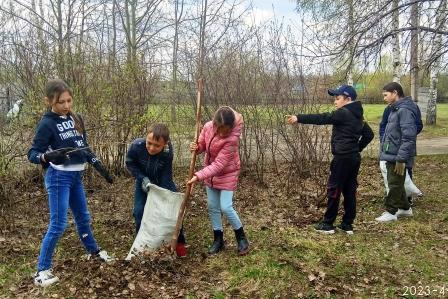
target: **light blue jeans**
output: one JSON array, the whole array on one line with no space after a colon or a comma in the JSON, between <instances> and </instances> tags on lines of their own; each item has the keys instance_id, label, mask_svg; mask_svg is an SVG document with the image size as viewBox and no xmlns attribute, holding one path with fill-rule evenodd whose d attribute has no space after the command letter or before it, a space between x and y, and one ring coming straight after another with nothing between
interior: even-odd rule
<instances>
[{"instance_id":1,"label":"light blue jeans","mask_svg":"<svg viewBox=\"0 0 448 299\"><path fill-rule=\"evenodd\" d=\"M220 190L208 187L206 187L208 207L209 216L212 222L213 230L219 230L223 231L221 215L224 214L227 218L231 225L234 230L236 230L242 227L242 224L238 215L235 209L234 211L232 197L233 199L233 191L225 190Z\"/></svg>"},{"instance_id":2,"label":"light blue jeans","mask_svg":"<svg viewBox=\"0 0 448 299\"><path fill-rule=\"evenodd\" d=\"M100 250L93 236L90 224L91 221L83 186L82 181L82 171L62 171L49 167L45 176L45 184L48 194L48 198L50 214L50 221L47 232L43 240L38 261L38 271L46 270L51 268L52 259L57 243L67 227L67 220L68 208L70 207L75 221L79 237L88 252L94 254Z\"/></svg>"}]
</instances>

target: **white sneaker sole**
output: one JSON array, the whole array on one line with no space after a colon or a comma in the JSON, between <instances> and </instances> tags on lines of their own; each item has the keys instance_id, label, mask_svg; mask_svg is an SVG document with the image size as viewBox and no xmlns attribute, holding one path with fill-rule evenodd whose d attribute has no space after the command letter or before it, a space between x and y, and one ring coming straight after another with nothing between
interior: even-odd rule
<instances>
[{"instance_id":1,"label":"white sneaker sole","mask_svg":"<svg viewBox=\"0 0 448 299\"><path fill-rule=\"evenodd\" d=\"M375 221L383 223L397 221L397 218L391 219L386 219L388 220L384 219L381 219L375 218Z\"/></svg>"},{"instance_id":2,"label":"white sneaker sole","mask_svg":"<svg viewBox=\"0 0 448 299\"><path fill-rule=\"evenodd\" d=\"M45 281L46 282L40 283L36 281L34 281L34 283L35 285L40 287L44 287L44 288L54 284L58 282L59 282L59 278L55 277L57 278L50 279Z\"/></svg>"},{"instance_id":3,"label":"white sneaker sole","mask_svg":"<svg viewBox=\"0 0 448 299\"><path fill-rule=\"evenodd\" d=\"M347 234L348 235L352 235L355 233L352 231L346 231L341 229L341 231Z\"/></svg>"}]
</instances>

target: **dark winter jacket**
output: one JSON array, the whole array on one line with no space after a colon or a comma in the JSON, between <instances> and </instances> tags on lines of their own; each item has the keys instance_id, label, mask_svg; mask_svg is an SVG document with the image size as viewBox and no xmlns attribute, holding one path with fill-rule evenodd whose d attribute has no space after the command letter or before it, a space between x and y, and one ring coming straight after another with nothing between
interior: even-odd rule
<instances>
[{"instance_id":1,"label":"dark winter jacket","mask_svg":"<svg viewBox=\"0 0 448 299\"><path fill-rule=\"evenodd\" d=\"M151 182L152 183L158 186L172 191L177 192L176 184L175 186L172 174L173 148L170 142L158 155L150 155L146 148L146 140L143 138L138 138L132 142L128 151L126 158L126 166L130 173L140 182L144 177L148 177Z\"/></svg>"},{"instance_id":2,"label":"dark winter jacket","mask_svg":"<svg viewBox=\"0 0 448 299\"><path fill-rule=\"evenodd\" d=\"M383 138L381 140L381 147L380 160L392 162L406 162L406 167L412 167L413 162L413 158L416 154L416 149L417 123L416 118L418 117L419 113L417 106L410 97L405 97L390 105L391 107L391 111L388 118Z\"/></svg>"},{"instance_id":3,"label":"dark winter jacket","mask_svg":"<svg viewBox=\"0 0 448 299\"><path fill-rule=\"evenodd\" d=\"M329 113L315 114L297 114L298 122L305 124L326 125L331 124L333 125L331 140L331 151L334 156L343 156L360 152L370 143L374 136L373 132L368 124L363 121L363 109L360 101L355 101L346 105L341 108Z\"/></svg>"},{"instance_id":4,"label":"dark winter jacket","mask_svg":"<svg viewBox=\"0 0 448 299\"><path fill-rule=\"evenodd\" d=\"M389 115L392 110L391 106L387 105L384 110L383 114L382 119L379 125L379 130L380 140L382 140L384 133L388 120ZM419 108L416 104L417 110L416 125L417 131L417 135L422 131L423 127L423 125L421 117L421 113Z\"/></svg>"},{"instance_id":5,"label":"dark winter jacket","mask_svg":"<svg viewBox=\"0 0 448 299\"><path fill-rule=\"evenodd\" d=\"M38 164L42 163L40 156L44 153L63 148L84 148L84 150L74 151L68 155L70 158L63 164L66 165L82 164L86 162L92 163L96 161L96 157L91 150L87 149L88 145L85 129L81 135L75 128L74 118L62 116L53 112L46 112L37 127L35 136L32 143L31 149L29 150L27 155L29 160L33 163ZM44 163L43 166L48 167L49 163ZM81 120L83 119L79 116Z\"/></svg>"}]
</instances>

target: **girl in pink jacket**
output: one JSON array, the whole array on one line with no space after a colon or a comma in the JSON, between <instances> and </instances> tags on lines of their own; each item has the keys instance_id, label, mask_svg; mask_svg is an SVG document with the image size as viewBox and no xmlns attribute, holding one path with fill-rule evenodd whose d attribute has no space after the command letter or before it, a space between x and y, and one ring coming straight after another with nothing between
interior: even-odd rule
<instances>
[{"instance_id":1,"label":"girl in pink jacket","mask_svg":"<svg viewBox=\"0 0 448 299\"><path fill-rule=\"evenodd\" d=\"M209 216L211 220L214 232L214 241L209 250L209 254L215 254L224 249L223 230L221 215L222 212L228 219L234 229L237 242L238 255L245 255L249 250L249 243L245 235L242 224L238 215L233 206L232 198L237 186L240 169L240 159L238 150L239 140L243 125L243 116L229 107L221 107L216 112L213 120L206 123L202 130L197 143L193 142L190 146L190 150L199 153L205 152L204 164L204 168L196 173L188 183L189 184L199 181L204 181L206 187Z\"/></svg>"}]
</instances>

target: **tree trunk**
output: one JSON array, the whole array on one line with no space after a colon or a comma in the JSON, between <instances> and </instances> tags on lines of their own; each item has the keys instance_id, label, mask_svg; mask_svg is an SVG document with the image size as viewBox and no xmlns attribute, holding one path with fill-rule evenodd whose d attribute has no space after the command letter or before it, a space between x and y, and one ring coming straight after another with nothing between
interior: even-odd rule
<instances>
[{"instance_id":1,"label":"tree trunk","mask_svg":"<svg viewBox=\"0 0 448 299\"><path fill-rule=\"evenodd\" d=\"M110 65L110 74L113 74L115 70L116 64L117 46L117 23L116 19L117 5L117 1L113 0L112 15L112 48L109 61Z\"/></svg>"},{"instance_id":2,"label":"tree trunk","mask_svg":"<svg viewBox=\"0 0 448 299\"><path fill-rule=\"evenodd\" d=\"M392 6L393 12L392 19L393 17L393 31L397 32L395 33L392 38L392 42L393 50L392 48L393 60L393 81L399 83L400 83L401 73L400 49L400 44L399 35L398 31L400 27L399 20L399 13L398 8L399 0L393 0Z\"/></svg>"},{"instance_id":3,"label":"tree trunk","mask_svg":"<svg viewBox=\"0 0 448 299\"><path fill-rule=\"evenodd\" d=\"M207 22L207 12L208 4L207 0L203 0L202 3L202 9L200 26L199 43L199 51L197 77L199 81L200 79L204 87L202 87L204 91L203 90L203 94L205 90L205 83L203 71L204 67L205 55L206 50L205 47L206 30L205 30ZM207 103L205 97L202 97L202 104L205 111L207 111Z\"/></svg>"},{"instance_id":4,"label":"tree trunk","mask_svg":"<svg viewBox=\"0 0 448 299\"><path fill-rule=\"evenodd\" d=\"M179 31L179 26L180 20L182 16L184 1L182 0L179 5L179 0L175 0L175 5L174 10L175 14L174 27L173 50L172 74L172 83L171 96L172 94L171 103L171 120L174 124L177 120L176 110L176 106L178 95L177 85L178 63L178 53ZM180 12L178 11L180 7Z\"/></svg>"},{"instance_id":5,"label":"tree trunk","mask_svg":"<svg viewBox=\"0 0 448 299\"><path fill-rule=\"evenodd\" d=\"M442 35L438 34L435 38L433 54L436 58L431 68L430 73L430 98L428 102L426 114L426 125L435 125L437 116L437 88L438 78L440 67L440 57L438 57L442 49ZM443 14L439 13L436 18L436 28L443 30L445 26L445 21L443 17ZM442 0L439 7L439 12L443 12L446 11L447 5L447 0Z\"/></svg>"},{"instance_id":6,"label":"tree trunk","mask_svg":"<svg viewBox=\"0 0 448 299\"><path fill-rule=\"evenodd\" d=\"M131 42L132 58L132 65L135 67L137 64L137 53L136 48L137 50L137 46L136 37L137 39L136 18L137 0L132 0L134 1L131 1Z\"/></svg>"},{"instance_id":7,"label":"tree trunk","mask_svg":"<svg viewBox=\"0 0 448 299\"><path fill-rule=\"evenodd\" d=\"M130 19L131 19L130 13L130 9L129 0L126 0L124 9L125 13L125 21L124 28L126 36L127 44L127 62L131 64L132 58L132 42L131 33L132 35L131 23Z\"/></svg>"},{"instance_id":8,"label":"tree trunk","mask_svg":"<svg viewBox=\"0 0 448 299\"><path fill-rule=\"evenodd\" d=\"M57 0L56 3L56 8L55 13L56 11L57 27L57 46L58 44L57 55L56 67L58 74L59 78L65 78L64 54L64 46L63 31L62 10L62 0Z\"/></svg>"},{"instance_id":9,"label":"tree trunk","mask_svg":"<svg viewBox=\"0 0 448 299\"><path fill-rule=\"evenodd\" d=\"M419 30L416 29L411 31L411 51L410 66L411 88L411 96L414 101L418 102L419 77L419 65L418 61L419 43ZM419 26L419 10L418 3L414 3L411 8L411 26L415 28Z\"/></svg>"},{"instance_id":10,"label":"tree trunk","mask_svg":"<svg viewBox=\"0 0 448 299\"><path fill-rule=\"evenodd\" d=\"M349 17L348 21L349 29L349 34L352 38L350 39L349 46L349 56L350 54L349 60L350 62L348 66L347 77L347 84L353 86L354 82L353 79L353 75L354 53L355 48L354 43L354 13L353 0L348 0L347 2L349 10L349 14L348 12Z\"/></svg>"}]
</instances>

